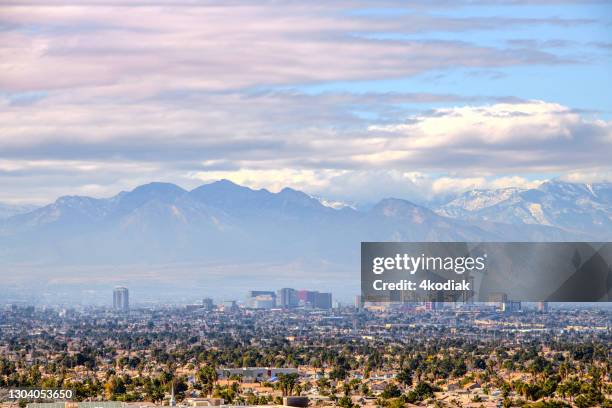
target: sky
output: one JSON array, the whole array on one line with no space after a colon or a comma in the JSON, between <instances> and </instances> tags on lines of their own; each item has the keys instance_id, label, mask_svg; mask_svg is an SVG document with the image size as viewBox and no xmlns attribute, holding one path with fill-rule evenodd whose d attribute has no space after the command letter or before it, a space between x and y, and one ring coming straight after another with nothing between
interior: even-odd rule
<instances>
[{"instance_id":1,"label":"sky","mask_svg":"<svg viewBox=\"0 0 612 408\"><path fill-rule=\"evenodd\" d=\"M223 177L244 185L276 191L287 186L334 200L368 202L391 196L417 200L430 199L474 188L532 187L553 177L576 182L612 181L612 4L608 1L552 0L441 0L269 1L229 0L0 0L0 202L45 204L62 195L110 196L152 181L172 182L188 189Z\"/></svg>"}]
</instances>

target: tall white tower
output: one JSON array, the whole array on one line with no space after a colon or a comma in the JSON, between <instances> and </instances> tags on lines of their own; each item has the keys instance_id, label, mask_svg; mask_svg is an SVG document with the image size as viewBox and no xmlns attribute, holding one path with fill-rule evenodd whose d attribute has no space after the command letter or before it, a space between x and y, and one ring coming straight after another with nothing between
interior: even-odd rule
<instances>
[{"instance_id":1,"label":"tall white tower","mask_svg":"<svg viewBox=\"0 0 612 408\"><path fill-rule=\"evenodd\" d=\"M113 292L113 309L117 311L125 312L129 311L129 290L125 287L116 287Z\"/></svg>"}]
</instances>

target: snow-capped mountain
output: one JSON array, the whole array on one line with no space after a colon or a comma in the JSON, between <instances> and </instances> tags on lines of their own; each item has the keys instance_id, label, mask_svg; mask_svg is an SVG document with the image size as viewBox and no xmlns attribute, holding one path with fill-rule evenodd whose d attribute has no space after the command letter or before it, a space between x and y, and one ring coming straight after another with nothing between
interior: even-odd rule
<instances>
[{"instance_id":1,"label":"snow-capped mountain","mask_svg":"<svg viewBox=\"0 0 612 408\"><path fill-rule=\"evenodd\" d=\"M454 218L463 218L468 214L475 211L498 204L511 198L523 190L515 188L506 188L495 190L486 190L478 189L469 191L462 194L457 197L453 197L451 201L445 203L436 209L437 214Z\"/></svg>"},{"instance_id":2,"label":"snow-capped mountain","mask_svg":"<svg viewBox=\"0 0 612 408\"><path fill-rule=\"evenodd\" d=\"M350 207L330 208L308 194L288 188L276 193L265 190L255 190L223 180L188 191L172 184L150 183L107 199L73 196L60 197L52 204L0 221L0 251L3 258L15 262L34 259L41 262L105 263L112 262L182 262L194 260L226 261L230 256L234 260L285 260L300 257L312 259L330 259L357 258L360 241L476 240L537 239L544 237L563 240L571 237L556 229L536 226L518 228L490 222L474 223L442 216L405 200L385 199L367 211L358 211Z\"/></svg>"},{"instance_id":3,"label":"snow-capped mountain","mask_svg":"<svg viewBox=\"0 0 612 408\"><path fill-rule=\"evenodd\" d=\"M464 193L435 209L439 215L470 221L486 221L518 225L524 224L552 226L568 232L587 235L595 239L610 239L612 235L612 183L582 184L555 180L546 182L536 188L530 189L517 189L513 188L494 190L475 190Z\"/></svg>"}]
</instances>

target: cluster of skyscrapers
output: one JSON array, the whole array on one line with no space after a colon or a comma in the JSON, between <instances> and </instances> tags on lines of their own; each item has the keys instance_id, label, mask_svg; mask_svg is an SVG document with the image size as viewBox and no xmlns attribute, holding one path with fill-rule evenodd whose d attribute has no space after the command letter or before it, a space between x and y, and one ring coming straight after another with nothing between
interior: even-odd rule
<instances>
[{"instance_id":1,"label":"cluster of skyscrapers","mask_svg":"<svg viewBox=\"0 0 612 408\"><path fill-rule=\"evenodd\" d=\"M248 292L245 304L246 308L259 309L291 309L298 308L332 310L332 293L307 290L298 290L291 288L283 288L276 291L252 290ZM503 312L520 312L522 308L521 302L509 300L505 293L491 293L485 303L491 306L495 306ZM113 309L118 312L129 312L129 290L125 287L116 287L113 292ZM186 309L203 309L209 311L214 310L216 306L211 298L204 298L201 304L188 305ZM426 311L445 307L445 302L421 301ZM235 300L223 301L221 306L222 310L231 311L238 310L238 305ZM355 296L355 309L360 310L364 307L364 299L360 296ZM544 313L548 312L548 302L537 302L537 310ZM472 298L462 303L473 303Z\"/></svg>"},{"instance_id":2,"label":"cluster of skyscrapers","mask_svg":"<svg viewBox=\"0 0 612 408\"><path fill-rule=\"evenodd\" d=\"M259 309L265 309L280 308L284 309L299 308L328 309L332 309L332 294L330 293L306 290L298 290L291 288L282 288L276 292L272 291L249 291L246 301L248 307Z\"/></svg>"},{"instance_id":3,"label":"cluster of skyscrapers","mask_svg":"<svg viewBox=\"0 0 612 408\"><path fill-rule=\"evenodd\" d=\"M283 288L276 292L272 291L253 290L248 292L245 304L246 308L261 309L273 309L277 308L288 309L296 308L319 309L332 309L332 294L330 293L306 290L297 290L290 288ZM113 291L113 310L120 312L129 312L129 290L125 287L116 287ZM201 304L197 304L187 305L187 309L202 309L210 311L215 309L215 304L211 298L204 298ZM238 310L238 305L236 301L224 301L222 305L222 310Z\"/></svg>"}]
</instances>

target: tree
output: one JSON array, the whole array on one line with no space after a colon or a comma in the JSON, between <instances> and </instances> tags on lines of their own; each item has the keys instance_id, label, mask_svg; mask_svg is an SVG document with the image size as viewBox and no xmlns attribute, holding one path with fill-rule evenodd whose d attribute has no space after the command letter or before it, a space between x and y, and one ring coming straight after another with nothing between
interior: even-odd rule
<instances>
[{"instance_id":1,"label":"tree","mask_svg":"<svg viewBox=\"0 0 612 408\"><path fill-rule=\"evenodd\" d=\"M422 401L428 398L434 397L434 392L439 389L426 382L420 382L414 389L407 394L406 398L409 403L414 403Z\"/></svg>"},{"instance_id":2,"label":"tree","mask_svg":"<svg viewBox=\"0 0 612 408\"><path fill-rule=\"evenodd\" d=\"M386 399L395 398L399 397L401 394L401 392L397 385L393 383L390 383L385 386L385 388L381 394L382 398Z\"/></svg>"},{"instance_id":3,"label":"tree","mask_svg":"<svg viewBox=\"0 0 612 408\"><path fill-rule=\"evenodd\" d=\"M386 406L386 408L403 408L405 407L405 403L404 398L400 397L401 398L397 398L390 400Z\"/></svg>"},{"instance_id":4,"label":"tree","mask_svg":"<svg viewBox=\"0 0 612 408\"><path fill-rule=\"evenodd\" d=\"M163 387L161 382L156 379L149 379L145 384L144 390L146 395L149 400L155 403L156 402L163 400L164 396L164 392Z\"/></svg>"},{"instance_id":5,"label":"tree","mask_svg":"<svg viewBox=\"0 0 612 408\"><path fill-rule=\"evenodd\" d=\"M349 396L343 396L338 400L337 405L343 408L353 408L357 405L354 404Z\"/></svg>"},{"instance_id":6,"label":"tree","mask_svg":"<svg viewBox=\"0 0 612 408\"><path fill-rule=\"evenodd\" d=\"M413 382L412 373L412 369L411 371L409 368L405 368L399 372L396 377L398 381L406 386L411 386Z\"/></svg>"},{"instance_id":7,"label":"tree","mask_svg":"<svg viewBox=\"0 0 612 408\"><path fill-rule=\"evenodd\" d=\"M502 397L505 399L509 396L511 389L509 384L505 382L503 382L503 383L500 388L501 388Z\"/></svg>"},{"instance_id":8,"label":"tree","mask_svg":"<svg viewBox=\"0 0 612 408\"><path fill-rule=\"evenodd\" d=\"M122 377L112 376L106 383L104 387L105 389L106 398L110 400L115 400L118 394L119 395L125 394L126 390L124 382L121 378Z\"/></svg>"},{"instance_id":9,"label":"tree","mask_svg":"<svg viewBox=\"0 0 612 408\"><path fill-rule=\"evenodd\" d=\"M284 374L280 373L277 377L278 377L278 383L284 397L285 396L291 395L296 385L299 375L296 373Z\"/></svg>"},{"instance_id":10,"label":"tree","mask_svg":"<svg viewBox=\"0 0 612 408\"><path fill-rule=\"evenodd\" d=\"M322 390L326 390L330 387L330 383L328 378L324 377L320 377L322 378L318 379L316 383L317 383L318 388Z\"/></svg>"},{"instance_id":11,"label":"tree","mask_svg":"<svg viewBox=\"0 0 612 408\"><path fill-rule=\"evenodd\" d=\"M196 375L197 379L201 384L203 392L207 395L211 395L218 377L216 370L211 366L208 365L203 367L198 371Z\"/></svg>"},{"instance_id":12,"label":"tree","mask_svg":"<svg viewBox=\"0 0 612 408\"><path fill-rule=\"evenodd\" d=\"M552 401L540 401L535 403L529 404L524 407L528 408L571 408L571 406L564 402L551 400Z\"/></svg>"}]
</instances>

